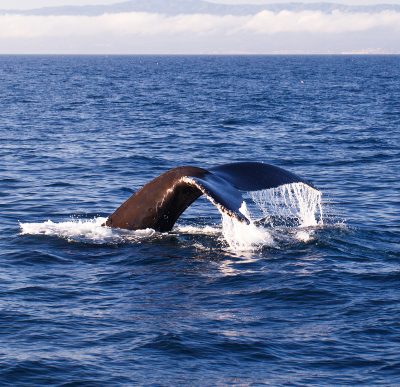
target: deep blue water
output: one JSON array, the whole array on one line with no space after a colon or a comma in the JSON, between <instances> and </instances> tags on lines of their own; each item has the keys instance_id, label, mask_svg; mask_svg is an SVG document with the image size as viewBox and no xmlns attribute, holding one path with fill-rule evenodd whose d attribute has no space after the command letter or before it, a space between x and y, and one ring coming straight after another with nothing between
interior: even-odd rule
<instances>
[{"instance_id":1,"label":"deep blue water","mask_svg":"<svg viewBox=\"0 0 400 387\"><path fill-rule=\"evenodd\" d=\"M0 386L71 385L245 385L400 385L400 175L400 56L223 57L0 56ZM188 164L203 167L244 160L270 162L311 180L324 194L325 225L316 228L308 242L289 238L250 252L232 251L219 233L220 214L203 198L188 210L173 233L140 237L96 235L100 227L80 232L82 222L106 216L149 179L174 166ZM44 235L44 231L23 233L22 223L46 230L65 224L66 230Z\"/></svg>"}]
</instances>

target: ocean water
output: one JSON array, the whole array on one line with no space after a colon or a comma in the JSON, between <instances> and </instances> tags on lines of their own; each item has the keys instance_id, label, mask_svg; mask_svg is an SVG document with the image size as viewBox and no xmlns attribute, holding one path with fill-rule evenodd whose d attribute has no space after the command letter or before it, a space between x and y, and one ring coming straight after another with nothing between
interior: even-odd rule
<instances>
[{"instance_id":1,"label":"ocean water","mask_svg":"<svg viewBox=\"0 0 400 387\"><path fill-rule=\"evenodd\" d=\"M400 385L400 173L400 56L181 56L0 56L0 386L73 386L190 385L197 386L252 385L290 386L375 385ZM203 197L187 210L171 233L117 231L100 227L105 218L128 197L150 179L177 165L193 165L205 168L234 161L260 161L277 165L312 181L323 197L301 193L301 203L288 212L286 205L271 202L277 193L259 192L245 199L254 219L270 214L269 220L242 228L222 215ZM304 216L301 223L291 220L300 211Z\"/></svg>"}]
</instances>

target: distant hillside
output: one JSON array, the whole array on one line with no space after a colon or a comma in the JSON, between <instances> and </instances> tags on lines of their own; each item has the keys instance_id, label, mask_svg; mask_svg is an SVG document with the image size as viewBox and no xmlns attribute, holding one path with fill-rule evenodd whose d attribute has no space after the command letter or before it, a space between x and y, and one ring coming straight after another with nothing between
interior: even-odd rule
<instances>
[{"instance_id":1,"label":"distant hillside","mask_svg":"<svg viewBox=\"0 0 400 387\"><path fill-rule=\"evenodd\" d=\"M312 10L327 13L337 10L348 12L378 12L386 10L390 10L400 12L400 5L389 4L383 5L356 6L322 2L310 4L300 3L287 3L256 5L234 5L218 4L200 0L131 0L125 2L109 5L77 6L72 6L50 7L21 11L22 10L0 10L0 13L15 13L29 15L98 15L106 13L137 12L143 12L160 13L169 15L184 14L191 14L238 15L248 15L257 13L263 10L267 10L278 12L282 10L297 11Z\"/></svg>"}]
</instances>

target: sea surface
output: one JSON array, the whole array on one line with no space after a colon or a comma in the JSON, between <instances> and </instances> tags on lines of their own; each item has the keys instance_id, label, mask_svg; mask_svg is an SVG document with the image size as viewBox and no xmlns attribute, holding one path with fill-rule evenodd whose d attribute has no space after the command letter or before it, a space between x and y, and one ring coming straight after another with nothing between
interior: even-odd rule
<instances>
[{"instance_id":1,"label":"sea surface","mask_svg":"<svg viewBox=\"0 0 400 387\"><path fill-rule=\"evenodd\" d=\"M232 386L394 386L400 383L400 56L0 56L0 386ZM311 208L307 222L280 221L235 228L203 197L187 210L170 233L110 230L100 224L128 197L150 179L177 165L192 165L205 168L236 161L259 161L279 166L310 180L322 195L321 213ZM255 208L249 195L249 208Z\"/></svg>"}]
</instances>

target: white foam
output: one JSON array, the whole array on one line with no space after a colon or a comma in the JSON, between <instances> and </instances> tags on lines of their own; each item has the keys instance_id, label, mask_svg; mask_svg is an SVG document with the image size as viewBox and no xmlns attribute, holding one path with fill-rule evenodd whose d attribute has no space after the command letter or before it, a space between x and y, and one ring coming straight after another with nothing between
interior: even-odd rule
<instances>
[{"instance_id":1,"label":"white foam","mask_svg":"<svg viewBox=\"0 0 400 387\"><path fill-rule=\"evenodd\" d=\"M132 231L111 228L102 226L107 219L103 217L97 217L93 219L73 219L68 221L56 223L50 220L39 223L20 223L21 235L38 235L55 236L63 238L69 241L80 242L86 242L99 244L110 243L120 243L128 241L139 241L150 237L154 235L155 231L151 229Z\"/></svg>"},{"instance_id":2,"label":"white foam","mask_svg":"<svg viewBox=\"0 0 400 387\"><path fill-rule=\"evenodd\" d=\"M221 228L219 227L207 226L197 226L185 225L175 226L175 230L179 233L186 234L190 234L211 235L217 235L221 233Z\"/></svg>"},{"instance_id":3,"label":"white foam","mask_svg":"<svg viewBox=\"0 0 400 387\"><path fill-rule=\"evenodd\" d=\"M314 232L312 228L323 224L323 218L321 196L321 192L302 183L295 183L282 186L274 189L255 191L249 193L257 207L258 211L262 214L265 219L264 224L268 223L269 229L262 225L257 224L247 207L246 202L243 202L240 212L250 220L250 224L243 223L228 215L221 211L222 219L223 235L231 249L238 251L254 251L266 246L274 246L274 235L278 240L282 237L282 233L289 228L300 229L296 232L286 232L287 236L292 235L296 241L307 242L313 239Z\"/></svg>"},{"instance_id":4,"label":"white foam","mask_svg":"<svg viewBox=\"0 0 400 387\"><path fill-rule=\"evenodd\" d=\"M239 211L250 220L249 224L240 221L222 212L221 211L222 219L222 232L225 239L231 249L238 251L252 251L257 250L264 246L271 246L273 243L273 239L270 233L265 228L257 227L251 219L251 216L244 201Z\"/></svg>"},{"instance_id":5,"label":"white foam","mask_svg":"<svg viewBox=\"0 0 400 387\"><path fill-rule=\"evenodd\" d=\"M312 238L312 232L308 232L303 230L299 231L298 231L295 236L297 240L301 241L302 242L309 242Z\"/></svg>"}]
</instances>

